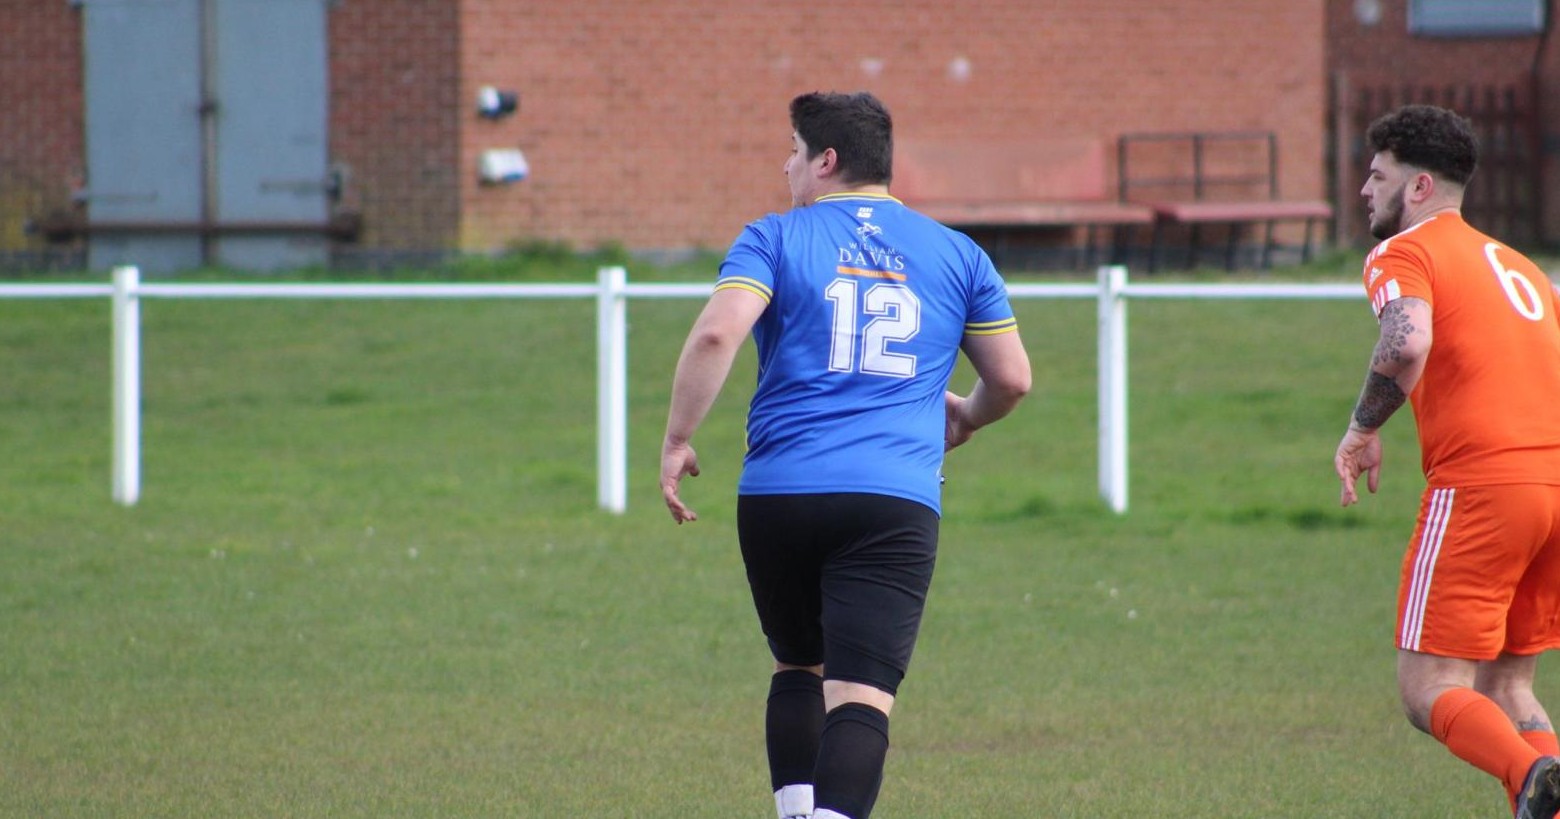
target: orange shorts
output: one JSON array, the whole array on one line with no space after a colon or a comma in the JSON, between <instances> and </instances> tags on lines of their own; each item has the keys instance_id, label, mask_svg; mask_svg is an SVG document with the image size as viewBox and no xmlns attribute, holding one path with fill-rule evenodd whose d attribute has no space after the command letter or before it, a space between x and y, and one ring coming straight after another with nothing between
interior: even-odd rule
<instances>
[{"instance_id":1,"label":"orange shorts","mask_svg":"<svg viewBox=\"0 0 1560 819\"><path fill-rule=\"evenodd\" d=\"M1502 653L1529 655L1560 646L1560 486L1523 484L1426 489L1416 529L1403 560L1399 591L1397 644L1399 648L1442 656L1478 660L1492 659Z\"/></svg>"}]
</instances>

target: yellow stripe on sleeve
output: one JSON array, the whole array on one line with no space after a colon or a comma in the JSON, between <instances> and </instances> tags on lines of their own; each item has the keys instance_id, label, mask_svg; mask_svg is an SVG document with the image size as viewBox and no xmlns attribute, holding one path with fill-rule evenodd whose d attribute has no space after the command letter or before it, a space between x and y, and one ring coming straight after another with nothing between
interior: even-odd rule
<instances>
[{"instance_id":1,"label":"yellow stripe on sleeve","mask_svg":"<svg viewBox=\"0 0 1560 819\"><path fill-rule=\"evenodd\" d=\"M761 297L767 303L772 300L772 290L761 282L747 277L730 277L719 281L715 288L716 292L723 289L740 289L749 291Z\"/></svg>"},{"instance_id":2,"label":"yellow stripe on sleeve","mask_svg":"<svg viewBox=\"0 0 1560 819\"><path fill-rule=\"evenodd\" d=\"M966 334L975 335L992 335L1017 331L1016 318L1010 318L1001 320L986 322L967 323L964 329Z\"/></svg>"}]
</instances>

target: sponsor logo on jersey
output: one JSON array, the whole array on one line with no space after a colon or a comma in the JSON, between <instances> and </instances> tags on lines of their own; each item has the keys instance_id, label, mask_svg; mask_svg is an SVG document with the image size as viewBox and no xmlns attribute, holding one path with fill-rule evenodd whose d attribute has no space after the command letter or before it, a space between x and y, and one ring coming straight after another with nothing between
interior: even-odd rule
<instances>
[{"instance_id":1,"label":"sponsor logo on jersey","mask_svg":"<svg viewBox=\"0 0 1560 819\"><path fill-rule=\"evenodd\" d=\"M875 247L865 243L859 244L853 243L848 247L840 247L837 259L837 272L841 274L875 278L884 278L899 281L905 280L906 261L904 256L891 249Z\"/></svg>"}]
</instances>

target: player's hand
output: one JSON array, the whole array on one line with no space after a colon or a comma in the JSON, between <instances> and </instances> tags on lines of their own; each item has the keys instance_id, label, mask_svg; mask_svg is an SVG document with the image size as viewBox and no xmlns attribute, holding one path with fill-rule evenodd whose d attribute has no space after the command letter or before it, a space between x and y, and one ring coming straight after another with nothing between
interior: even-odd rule
<instances>
[{"instance_id":1,"label":"player's hand","mask_svg":"<svg viewBox=\"0 0 1560 819\"><path fill-rule=\"evenodd\" d=\"M975 428L969 425L964 412L964 405L967 399L949 391L945 391L945 451L951 450L968 441L974 434Z\"/></svg>"},{"instance_id":2,"label":"player's hand","mask_svg":"<svg viewBox=\"0 0 1560 819\"><path fill-rule=\"evenodd\" d=\"M1336 472L1341 482L1340 505L1346 507L1358 501L1356 481L1360 474L1367 474L1367 488L1372 494L1378 490L1382 457L1382 448L1378 430L1360 430L1351 424L1338 446L1334 463Z\"/></svg>"},{"instance_id":3,"label":"player's hand","mask_svg":"<svg viewBox=\"0 0 1560 819\"><path fill-rule=\"evenodd\" d=\"M660 485L664 500L672 517L679 525L685 522L698 520L697 514L682 502L679 496L680 481L685 476L698 476L700 472L697 460L697 454L689 444L675 444L668 441L663 446L661 461Z\"/></svg>"}]
</instances>

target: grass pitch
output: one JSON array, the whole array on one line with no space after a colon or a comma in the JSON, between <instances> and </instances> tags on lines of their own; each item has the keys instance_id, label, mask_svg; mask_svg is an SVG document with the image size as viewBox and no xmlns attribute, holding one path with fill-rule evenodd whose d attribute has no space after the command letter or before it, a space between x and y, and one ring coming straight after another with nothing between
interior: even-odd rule
<instances>
[{"instance_id":1,"label":"grass pitch","mask_svg":"<svg viewBox=\"0 0 1560 819\"><path fill-rule=\"evenodd\" d=\"M771 817L761 730L769 661L750 609L735 541L733 494L753 367L750 348L696 442L706 472L684 491L703 519L677 528L661 509L654 479L671 371L698 302L631 302L630 511L619 518L595 510L594 311L588 302L145 302L143 501L129 510L109 503L109 337L107 301L0 303L0 816L424 816ZM880 817L1498 817L1504 810L1499 786L1406 725L1395 702L1392 637L1396 571L1422 488L1409 416L1391 424L1382 494L1341 511L1330 458L1362 376L1375 329L1363 302L1133 302L1131 310L1131 512L1116 518L1096 497L1093 303L1024 301L1015 304L1036 371L1036 392L1016 414L949 456L941 559L918 651L897 707Z\"/></svg>"}]
</instances>

